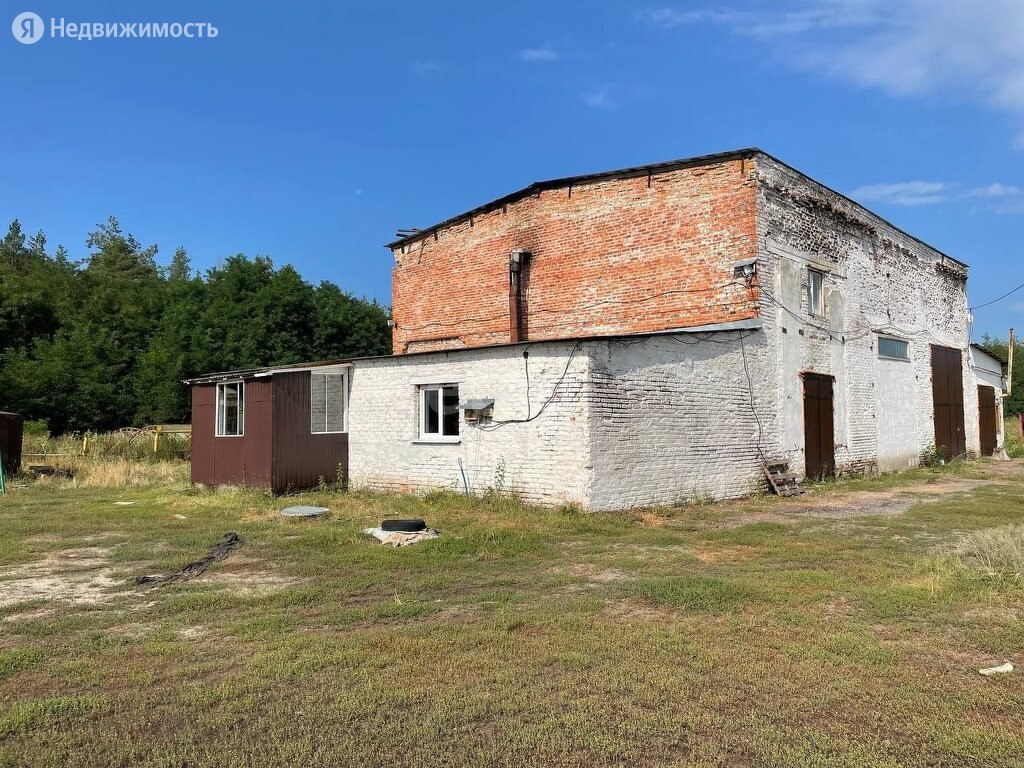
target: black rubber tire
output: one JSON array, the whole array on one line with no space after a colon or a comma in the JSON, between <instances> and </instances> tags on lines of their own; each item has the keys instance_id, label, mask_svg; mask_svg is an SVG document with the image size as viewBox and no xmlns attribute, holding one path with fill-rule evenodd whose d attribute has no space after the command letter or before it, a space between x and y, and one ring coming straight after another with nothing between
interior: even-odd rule
<instances>
[{"instance_id":1,"label":"black rubber tire","mask_svg":"<svg viewBox=\"0 0 1024 768\"><path fill-rule=\"evenodd\" d=\"M422 531L427 527L425 521L421 519L386 519L381 522L381 530L388 532L399 532L414 533Z\"/></svg>"}]
</instances>

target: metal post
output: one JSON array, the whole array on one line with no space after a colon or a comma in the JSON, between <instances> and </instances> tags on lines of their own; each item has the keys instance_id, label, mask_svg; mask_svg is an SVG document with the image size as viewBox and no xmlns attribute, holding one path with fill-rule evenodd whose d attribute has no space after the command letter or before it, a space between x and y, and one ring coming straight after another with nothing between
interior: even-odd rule
<instances>
[{"instance_id":1,"label":"metal post","mask_svg":"<svg viewBox=\"0 0 1024 768\"><path fill-rule=\"evenodd\" d=\"M1008 357L1007 388L1004 397L1009 397L1012 393L1013 360L1015 340L1014 329L1010 327L1009 334Z\"/></svg>"}]
</instances>

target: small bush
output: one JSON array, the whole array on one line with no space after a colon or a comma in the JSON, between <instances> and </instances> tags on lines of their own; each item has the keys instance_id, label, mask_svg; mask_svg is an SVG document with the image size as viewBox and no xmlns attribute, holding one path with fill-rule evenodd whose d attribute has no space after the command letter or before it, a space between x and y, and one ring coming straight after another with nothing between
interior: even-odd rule
<instances>
[{"instance_id":1,"label":"small bush","mask_svg":"<svg viewBox=\"0 0 1024 768\"><path fill-rule=\"evenodd\" d=\"M1011 524L1005 526L977 531L966 535L954 546L953 555L962 566L978 569L991 576L1021 578L1024 574L1024 524Z\"/></svg>"},{"instance_id":2,"label":"small bush","mask_svg":"<svg viewBox=\"0 0 1024 768\"><path fill-rule=\"evenodd\" d=\"M935 446L931 445L922 451L920 455L920 464L924 467L937 467L945 464L944 456L941 450Z\"/></svg>"}]
</instances>

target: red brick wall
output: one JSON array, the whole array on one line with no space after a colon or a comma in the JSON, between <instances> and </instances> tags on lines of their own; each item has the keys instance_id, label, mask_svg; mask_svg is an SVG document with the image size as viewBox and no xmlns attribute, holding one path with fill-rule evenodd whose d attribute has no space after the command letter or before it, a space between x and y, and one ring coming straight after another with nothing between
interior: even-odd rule
<instances>
[{"instance_id":1,"label":"red brick wall","mask_svg":"<svg viewBox=\"0 0 1024 768\"><path fill-rule=\"evenodd\" d=\"M753 158L682 169L636 178L607 180L541 192L397 247L393 280L394 354L435 349L471 347L509 342L508 260L511 250L521 247L533 253L524 282L524 341L638 333L753 318L758 314L758 293L733 277L733 262L756 256L756 187Z\"/></svg>"}]
</instances>

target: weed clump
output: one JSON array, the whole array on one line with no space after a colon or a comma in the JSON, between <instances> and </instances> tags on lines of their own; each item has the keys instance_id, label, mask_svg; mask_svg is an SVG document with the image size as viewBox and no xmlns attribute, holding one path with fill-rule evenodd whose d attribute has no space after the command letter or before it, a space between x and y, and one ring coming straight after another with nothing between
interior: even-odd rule
<instances>
[{"instance_id":1,"label":"weed clump","mask_svg":"<svg viewBox=\"0 0 1024 768\"><path fill-rule=\"evenodd\" d=\"M1011 524L1001 527L985 529L965 535L953 548L953 556L957 563L964 567L979 570L990 576L1018 579L1024 577L1024 524Z\"/></svg>"}]
</instances>

